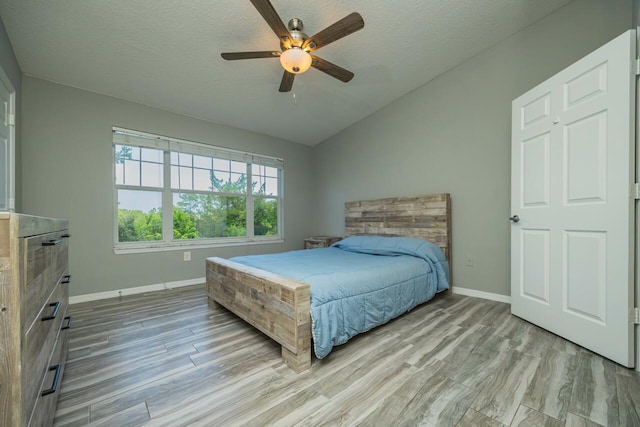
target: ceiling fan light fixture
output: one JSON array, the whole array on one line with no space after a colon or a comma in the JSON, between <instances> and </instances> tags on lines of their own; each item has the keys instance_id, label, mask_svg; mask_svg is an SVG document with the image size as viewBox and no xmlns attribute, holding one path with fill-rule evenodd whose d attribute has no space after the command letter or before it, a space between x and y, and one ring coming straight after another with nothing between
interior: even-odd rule
<instances>
[{"instance_id":1,"label":"ceiling fan light fixture","mask_svg":"<svg viewBox=\"0 0 640 427\"><path fill-rule=\"evenodd\" d=\"M293 47L282 52L280 59L281 64L286 71L295 74L300 74L306 72L311 67L312 61L311 55L309 53L298 47Z\"/></svg>"}]
</instances>

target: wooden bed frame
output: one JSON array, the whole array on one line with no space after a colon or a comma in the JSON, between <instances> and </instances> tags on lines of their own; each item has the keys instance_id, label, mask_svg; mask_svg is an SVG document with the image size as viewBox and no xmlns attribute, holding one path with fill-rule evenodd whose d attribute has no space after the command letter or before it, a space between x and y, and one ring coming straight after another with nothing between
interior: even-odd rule
<instances>
[{"instance_id":1,"label":"wooden bed frame","mask_svg":"<svg viewBox=\"0 0 640 427\"><path fill-rule=\"evenodd\" d=\"M213 308L225 307L282 345L282 360L297 373L311 367L311 350L310 285L275 274L216 257L206 259L206 279L209 305ZM451 267L451 204L449 193L422 196L390 198L345 203L345 236L362 235L375 235L417 237L432 241L442 248Z\"/></svg>"}]
</instances>

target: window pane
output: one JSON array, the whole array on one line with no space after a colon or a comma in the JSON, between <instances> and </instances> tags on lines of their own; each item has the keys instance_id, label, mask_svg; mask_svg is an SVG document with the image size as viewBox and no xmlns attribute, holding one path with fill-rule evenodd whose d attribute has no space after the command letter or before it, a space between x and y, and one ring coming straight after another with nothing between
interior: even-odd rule
<instances>
[{"instance_id":1,"label":"window pane","mask_svg":"<svg viewBox=\"0 0 640 427\"><path fill-rule=\"evenodd\" d=\"M246 190L246 179L244 174L235 173L231 173L231 181L233 184L233 189L232 187L233 192L245 192Z\"/></svg>"},{"instance_id":2,"label":"window pane","mask_svg":"<svg viewBox=\"0 0 640 427\"><path fill-rule=\"evenodd\" d=\"M277 199L254 198L254 234L257 236L269 236L278 234L277 219L278 218L277 211Z\"/></svg>"},{"instance_id":3,"label":"window pane","mask_svg":"<svg viewBox=\"0 0 640 427\"><path fill-rule=\"evenodd\" d=\"M246 174L247 166L247 164L243 162L232 161L230 162L231 166L231 171L243 174Z\"/></svg>"},{"instance_id":4,"label":"window pane","mask_svg":"<svg viewBox=\"0 0 640 427\"><path fill-rule=\"evenodd\" d=\"M278 183L277 178L272 178L268 177L267 179L266 177L265 188L265 193L263 194L270 195L278 195Z\"/></svg>"},{"instance_id":5,"label":"window pane","mask_svg":"<svg viewBox=\"0 0 640 427\"><path fill-rule=\"evenodd\" d=\"M188 167L180 167L179 170L179 187L177 188L184 189L193 189L192 176L192 168Z\"/></svg>"},{"instance_id":6,"label":"window pane","mask_svg":"<svg viewBox=\"0 0 640 427\"><path fill-rule=\"evenodd\" d=\"M124 160L124 184L129 185L140 186L140 162L133 160Z\"/></svg>"},{"instance_id":7,"label":"window pane","mask_svg":"<svg viewBox=\"0 0 640 427\"><path fill-rule=\"evenodd\" d=\"M278 174L278 170L277 168L269 167L264 167L265 171L265 176L274 177L276 177L277 179Z\"/></svg>"},{"instance_id":8,"label":"window pane","mask_svg":"<svg viewBox=\"0 0 640 427\"><path fill-rule=\"evenodd\" d=\"M229 171L230 169L229 160L225 160L213 158L213 165L214 169L224 171Z\"/></svg>"},{"instance_id":9,"label":"window pane","mask_svg":"<svg viewBox=\"0 0 640 427\"><path fill-rule=\"evenodd\" d=\"M174 189L180 189L179 184L179 178L178 167L176 166L171 166L171 188Z\"/></svg>"},{"instance_id":10,"label":"window pane","mask_svg":"<svg viewBox=\"0 0 640 427\"><path fill-rule=\"evenodd\" d=\"M162 200L162 193L153 191L131 190L124 190L120 189L117 193L118 203L118 242L148 241L162 240L162 215L161 210Z\"/></svg>"},{"instance_id":11,"label":"window pane","mask_svg":"<svg viewBox=\"0 0 640 427\"><path fill-rule=\"evenodd\" d=\"M194 167L205 169L211 169L212 167L212 160L210 157L206 157L194 155L193 158L193 163Z\"/></svg>"},{"instance_id":12,"label":"window pane","mask_svg":"<svg viewBox=\"0 0 640 427\"><path fill-rule=\"evenodd\" d=\"M159 163L163 163L163 151L161 150L145 148L141 148L141 160L150 162Z\"/></svg>"},{"instance_id":13,"label":"window pane","mask_svg":"<svg viewBox=\"0 0 640 427\"><path fill-rule=\"evenodd\" d=\"M194 190L207 191L212 191L211 175L212 171L203 169L194 169Z\"/></svg>"},{"instance_id":14,"label":"window pane","mask_svg":"<svg viewBox=\"0 0 640 427\"><path fill-rule=\"evenodd\" d=\"M214 181L215 183L214 188L215 186L214 191L222 191L222 190L225 185L229 183L229 175L231 175L227 172L214 171Z\"/></svg>"},{"instance_id":15,"label":"window pane","mask_svg":"<svg viewBox=\"0 0 640 427\"><path fill-rule=\"evenodd\" d=\"M171 151L170 156L171 161L170 159L172 165L177 165L178 163L178 153L176 152L172 152Z\"/></svg>"},{"instance_id":16,"label":"window pane","mask_svg":"<svg viewBox=\"0 0 640 427\"><path fill-rule=\"evenodd\" d=\"M261 166L262 170L262 175L266 176L277 177L278 175L278 169L270 167L271 166Z\"/></svg>"},{"instance_id":17,"label":"window pane","mask_svg":"<svg viewBox=\"0 0 640 427\"><path fill-rule=\"evenodd\" d=\"M124 184L124 163L116 163L115 166L115 175L116 185L120 185Z\"/></svg>"},{"instance_id":18,"label":"window pane","mask_svg":"<svg viewBox=\"0 0 640 427\"><path fill-rule=\"evenodd\" d=\"M192 166L192 158L193 156L191 154L179 153L179 164L182 166Z\"/></svg>"},{"instance_id":19,"label":"window pane","mask_svg":"<svg viewBox=\"0 0 640 427\"><path fill-rule=\"evenodd\" d=\"M246 197L229 197L206 194L180 193L174 193L174 239L190 239L224 237L246 236Z\"/></svg>"},{"instance_id":20,"label":"window pane","mask_svg":"<svg viewBox=\"0 0 640 427\"><path fill-rule=\"evenodd\" d=\"M162 164L142 162L141 166L142 168L142 186L151 187L156 187L163 188L163 166Z\"/></svg>"}]
</instances>

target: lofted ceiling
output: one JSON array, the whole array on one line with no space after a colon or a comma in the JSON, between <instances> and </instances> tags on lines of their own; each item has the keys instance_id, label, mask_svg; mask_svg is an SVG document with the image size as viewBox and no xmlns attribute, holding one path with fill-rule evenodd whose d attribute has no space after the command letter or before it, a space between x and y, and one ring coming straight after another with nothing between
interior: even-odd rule
<instances>
[{"instance_id":1,"label":"lofted ceiling","mask_svg":"<svg viewBox=\"0 0 640 427\"><path fill-rule=\"evenodd\" d=\"M277 58L223 61L220 52L279 50L279 41L249 0L107 0L0 0L0 13L19 64L24 74L181 114L313 146L429 81L446 71L567 4L572 0L404 0L400 2L385 0L326 0L321 2L304 0L271 0L285 24L293 17L302 18L307 35L312 35L352 12L358 11L366 22L363 29L318 50L314 54L356 73L351 83L343 83L313 68L296 78L291 93L277 92L283 71Z\"/></svg>"}]
</instances>

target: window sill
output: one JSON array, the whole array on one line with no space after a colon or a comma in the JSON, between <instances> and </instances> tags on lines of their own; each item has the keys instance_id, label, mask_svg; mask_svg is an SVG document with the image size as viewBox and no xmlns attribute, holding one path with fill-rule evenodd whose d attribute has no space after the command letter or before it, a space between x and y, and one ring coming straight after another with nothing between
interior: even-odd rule
<instances>
[{"instance_id":1,"label":"window sill","mask_svg":"<svg viewBox=\"0 0 640 427\"><path fill-rule=\"evenodd\" d=\"M146 253L172 251L189 250L224 247L243 246L267 244L273 244L284 243L284 240L280 237L273 239L235 240L236 241L216 241L196 242L192 240L183 242L176 242L150 243L134 245L130 245L114 246L113 250L116 255L140 253Z\"/></svg>"}]
</instances>

